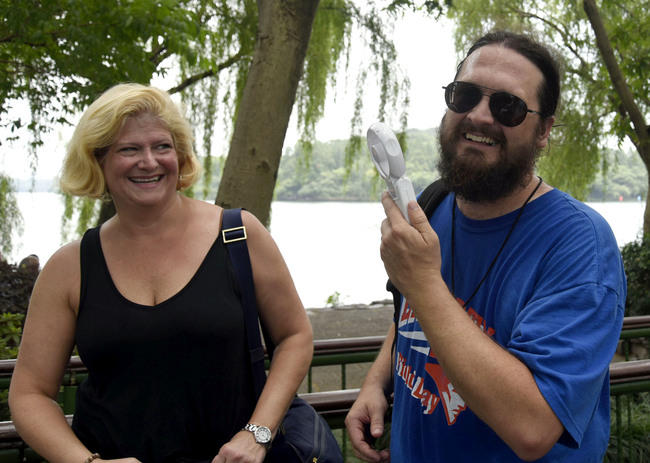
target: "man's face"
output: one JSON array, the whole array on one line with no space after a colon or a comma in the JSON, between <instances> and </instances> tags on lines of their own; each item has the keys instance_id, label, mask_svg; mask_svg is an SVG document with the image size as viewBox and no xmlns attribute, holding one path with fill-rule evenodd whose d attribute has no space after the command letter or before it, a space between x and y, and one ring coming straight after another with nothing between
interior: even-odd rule
<instances>
[{"instance_id":1,"label":"man's face","mask_svg":"<svg viewBox=\"0 0 650 463\"><path fill-rule=\"evenodd\" d=\"M441 159L438 165L439 171L452 191L465 200L475 202L490 202L509 195L525 185L534 173L535 161L541 149L546 145L552 121L544 122L538 114L528 113L523 123L514 127L504 126L495 120L489 108L489 98L484 95L478 105L463 114L448 110L442 120L439 132ZM482 92L490 96L495 91L508 92L524 100L529 109L539 110L537 91L543 79L541 72L533 63L515 51L496 45L488 45L477 50L466 60L456 80L472 83L485 87Z\"/></svg>"}]
</instances>

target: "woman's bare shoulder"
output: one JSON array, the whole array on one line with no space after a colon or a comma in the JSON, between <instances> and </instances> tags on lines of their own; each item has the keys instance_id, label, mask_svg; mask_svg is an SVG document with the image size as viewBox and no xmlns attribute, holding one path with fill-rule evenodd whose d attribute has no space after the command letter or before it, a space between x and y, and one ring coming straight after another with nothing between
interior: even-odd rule
<instances>
[{"instance_id":1,"label":"woman's bare shoulder","mask_svg":"<svg viewBox=\"0 0 650 463\"><path fill-rule=\"evenodd\" d=\"M48 267L57 267L58 270L72 270L71 268L67 268L67 266L72 265L72 266L79 265L81 242L81 238L77 239L64 245L55 252L46 263L43 270Z\"/></svg>"},{"instance_id":2,"label":"woman's bare shoulder","mask_svg":"<svg viewBox=\"0 0 650 463\"><path fill-rule=\"evenodd\" d=\"M52 255L48 260L40 273L35 285L34 292L39 295L44 294L49 294L53 297L58 294L60 298L68 299L70 307L76 308L78 301L81 271L80 268L80 258L81 238L63 246Z\"/></svg>"},{"instance_id":3,"label":"woman's bare shoulder","mask_svg":"<svg viewBox=\"0 0 650 463\"><path fill-rule=\"evenodd\" d=\"M247 228L252 230L257 233L261 233L265 235L269 234L265 226L259 221L255 215L250 212L246 210L242 210L242 222Z\"/></svg>"}]
</instances>

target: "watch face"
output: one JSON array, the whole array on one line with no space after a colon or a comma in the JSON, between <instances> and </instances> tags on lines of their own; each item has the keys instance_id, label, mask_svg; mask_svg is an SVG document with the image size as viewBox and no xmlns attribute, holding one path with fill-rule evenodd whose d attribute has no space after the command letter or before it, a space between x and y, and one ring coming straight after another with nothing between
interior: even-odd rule
<instances>
[{"instance_id":1,"label":"watch face","mask_svg":"<svg viewBox=\"0 0 650 463\"><path fill-rule=\"evenodd\" d=\"M255 437L257 442L265 444L271 441L271 432L269 428L263 426L259 426L255 431Z\"/></svg>"}]
</instances>

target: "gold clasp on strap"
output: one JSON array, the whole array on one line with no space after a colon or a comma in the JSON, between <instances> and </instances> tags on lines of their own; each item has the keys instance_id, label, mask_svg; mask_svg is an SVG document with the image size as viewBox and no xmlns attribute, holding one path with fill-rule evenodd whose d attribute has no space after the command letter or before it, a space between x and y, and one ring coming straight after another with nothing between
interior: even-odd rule
<instances>
[{"instance_id":1,"label":"gold clasp on strap","mask_svg":"<svg viewBox=\"0 0 650 463\"><path fill-rule=\"evenodd\" d=\"M227 229L222 231L223 242L227 244L227 243L239 241L247 239L247 235L245 226L238 227ZM234 235L233 237L229 238L228 239L227 234Z\"/></svg>"}]
</instances>

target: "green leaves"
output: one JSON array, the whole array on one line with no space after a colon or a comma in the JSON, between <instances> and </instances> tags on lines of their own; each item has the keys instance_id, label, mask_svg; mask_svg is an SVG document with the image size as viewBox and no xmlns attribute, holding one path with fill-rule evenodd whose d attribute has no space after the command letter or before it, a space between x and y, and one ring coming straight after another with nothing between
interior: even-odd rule
<instances>
[{"instance_id":1,"label":"green leaves","mask_svg":"<svg viewBox=\"0 0 650 463\"><path fill-rule=\"evenodd\" d=\"M12 233L15 229L18 233L22 232L23 220L18 207L11 180L0 171L0 255L10 255L13 249L13 240Z\"/></svg>"},{"instance_id":2,"label":"green leaves","mask_svg":"<svg viewBox=\"0 0 650 463\"><path fill-rule=\"evenodd\" d=\"M184 0L136 0L117 2L108 2L96 0L51 0L34 9L34 2L25 0L10 2L5 0L0 5L0 17L5 18L0 27L0 108L2 125L9 126L17 121L17 115L9 114L8 105L12 99L28 99L31 109L32 133L48 131L64 115L81 111L105 89L120 82L132 82L149 83L154 76L166 74L169 64L163 64L167 58L174 56L189 66L198 63L207 39L219 37L228 42L232 39L213 32L219 24L218 12L210 8L214 2ZM212 64L221 57L215 53L211 58L200 62L205 65ZM213 41L210 52L215 49Z\"/></svg>"},{"instance_id":3,"label":"green leaves","mask_svg":"<svg viewBox=\"0 0 650 463\"><path fill-rule=\"evenodd\" d=\"M3 359L16 358L22 334L22 331L25 314L19 313L2 313L0 316L0 358Z\"/></svg>"},{"instance_id":4,"label":"green leaves","mask_svg":"<svg viewBox=\"0 0 650 463\"><path fill-rule=\"evenodd\" d=\"M386 8L386 10L393 13L401 12L410 9L427 13L425 14L439 16L444 12L444 9L452 6L454 0L443 0L445 1L429 0L416 1L408 0L393 0Z\"/></svg>"},{"instance_id":5,"label":"green leaves","mask_svg":"<svg viewBox=\"0 0 650 463\"><path fill-rule=\"evenodd\" d=\"M627 244L621 248L621 252L623 260L628 283L628 293L626 303L626 316L650 315L650 236L647 235L633 242Z\"/></svg>"}]
</instances>

